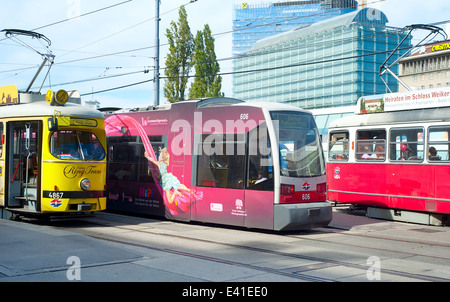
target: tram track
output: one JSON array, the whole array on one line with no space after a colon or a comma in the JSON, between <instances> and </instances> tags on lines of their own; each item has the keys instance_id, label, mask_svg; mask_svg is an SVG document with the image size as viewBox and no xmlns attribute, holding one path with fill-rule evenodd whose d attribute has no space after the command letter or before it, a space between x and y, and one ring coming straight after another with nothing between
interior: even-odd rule
<instances>
[{"instance_id":1,"label":"tram track","mask_svg":"<svg viewBox=\"0 0 450 302\"><path fill-rule=\"evenodd\" d=\"M315 231L325 234L339 234L339 235L355 237L369 239L389 241L398 243L399 242L411 244L421 245L433 247L439 247L450 248L450 245L445 244L441 244L423 241L405 240L406 239L393 238L378 236L367 235L359 234L344 232L338 229L328 228L322 228ZM450 260L450 257L446 257L433 255L433 256L425 254L419 254L415 252L398 251L396 250L371 247L372 249L381 251L394 252L398 252L404 254L408 254L414 256L420 256L433 258L445 260ZM367 246L353 244L333 242L337 244L341 244L358 248L367 248ZM314 239L312 240L317 241L328 242L330 241Z\"/></svg>"},{"instance_id":2,"label":"tram track","mask_svg":"<svg viewBox=\"0 0 450 302\"><path fill-rule=\"evenodd\" d=\"M85 231L82 229L76 229L70 228L70 230L78 232L94 238L158 251L168 253L219 263L226 264L258 270L264 272L286 276L306 281L324 282L337 281L330 278L322 278L308 275L308 269L313 270L316 268L333 267L348 268L355 269L363 274L367 274L368 265L364 264L352 263L340 260L308 255L299 254L252 246L201 238L199 238L166 232L149 228L143 229L138 229L125 225L118 225L110 222L98 220L86 219L84 223L101 227L115 228L117 230L123 232L136 232L170 240L174 240L195 242L201 244L207 244L240 250L244 250L287 258L296 259L318 263L317 266L282 269L266 267L248 263L217 258L187 251L181 248L176 249L160 246L153 241L139 242L128 238L112 236L108 234ZM437 282L450 281L449 279L438 277L390 269L383 268L383 274L404 277L419 281L426 281ZM295 234L276 234L290 238L325 244L341 245L352 248L367 249L367 246L331 241ZM367 236L359 234L351 234L330 228L322 228L310 232L314 233L331 234L336 233L368 239L387 240L397 241L396 239L373 236ZM450 260L448 257L441 257L415 253L410 253L393 249L378 249L381 251L397 253L401 253L407 257L418 256L447 260ZM404 242L415 244L434 245L432 243L404 240ZM449 247L446 245L436 245L438 246Z\"/></svg>"},{"instance_id":3,"label":"tram track","mask_svg":"<svg viewBox=\"0 0 450 302\"><path fill-rule=\"evenodd\" d=\"M124 238L112 237L105 234L94 234L91 232L84 232L77 229L62 227L55 227L61 229L73 231L86 235L90 237L115 243L129 245L135 247L143 248L171 254L183 256L216 263L229 265L256 270L262 272L274 274L311 282L332 282L335 280L311 276L302 273L292 272L288 270L276 269L251 264L212 257L193 253L185 251L181 251L170 248L158 247L152 242L145 242L147 243L138 242ZM246 246L223 243L214 241L178 235L163 233L158 233L135 229L122 226L114 226L112 227L123 231L130 231L166 237L170 237L185 240L207 243L236 248L251 250L261 252L270 253L270 250L256 249L252 249ZM87 220L82 220L86 223L102 227L111 227L109 224L104 224Z\"/></svg>"},{"instance_id":4,"label":"tram track","mask_svg":"<svg viewBox=\"0 0 450 302\"><path fill-rule=\"evenodd\" d=\"M117 243L131 245L137 247L139 247L177 255L198 259L206 261L229 265L246 268L274 274L281 275L305 281L316 282L333 282L334 280L319 277L309 276L305 274L288 272L284 272L283 270L275 269L253 265L251 264L233 261L191 253L164 248L160 248L143 244L110 238L106 238L102 236L88 235L91 237Z\"/></svg>"},{"instance_id":5,"label":"tram track","mask_svg":"<svg viewBox=\"0 0 450 302\"><path fill-rule=\"evenodd\" d=\"M391 238L387 237L359 234L346 232L338 228L329 227L325 227L316 230L317 232L328 233L337 233L341 235L351 236L364 238L375 239L386 240L391 241L408 243L417 244L422 244L432 246L446 247L450 248L450 245L446 244L440 244L432 242L420 241L409 240L397 238ZM446 257L442 258L450 260L450 258Z\"/></svg>"}]
</instances>

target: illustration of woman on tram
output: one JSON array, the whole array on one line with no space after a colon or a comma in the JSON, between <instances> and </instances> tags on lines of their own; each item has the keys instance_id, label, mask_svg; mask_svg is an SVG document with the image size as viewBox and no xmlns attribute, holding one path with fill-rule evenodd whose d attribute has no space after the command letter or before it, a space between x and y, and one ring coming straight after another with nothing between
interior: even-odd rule
<instances>
[{"instance_id":1,"label":"illustration of woman on tram","mask_svg":"<svg viewBox=\"0 0 450 302\"><path fill-rule=\"evenodd\" d=\"M107 118L105 122L105 129L107 133L117 131L121 132L124 126L129 131L137 131L143 143L144 151L144 155L149 162L157 166L158 170L151 169L151 174L155 180L160 179L159 183L157 183L157 188L164 201L167 210L166 215L171 215L176 216L185 213L190 209L194 202L203 198L202 193L200 192L194 192L181 183L177 177L167 171L170 155L166 147L162 149L158 158L157 157L150 141L148 135L140 123L131 117L124 115L120 116L114 115Z\"/></svg>"},{"instance_id":2,"label":"illustration of woman on tram","mask_svg":"<svg viewBox=\"0 0 450 302\"><path fill-rule=\"evenodd\" d=\"M161 185L167 197L167 201L171 204L175 201L177 205L176 197L179 196L181 197L183 194L179 190L186 191L189 195L192 191L183 184L181 184L177 177L171 173L167 172L167 168L169 164L170 155L167 150L167 148L163 148L160 153L158 161L154 160L147 152L143 153L147 160L151 162L157 166L159 170L161 179L160 180Z\"/></svg>"}]
</instances>

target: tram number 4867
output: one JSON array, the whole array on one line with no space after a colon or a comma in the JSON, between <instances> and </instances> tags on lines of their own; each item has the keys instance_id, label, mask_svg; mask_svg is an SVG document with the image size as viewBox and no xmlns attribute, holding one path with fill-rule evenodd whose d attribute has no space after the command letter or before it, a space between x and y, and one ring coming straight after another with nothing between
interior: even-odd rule
<instances>
[{"instance_id":1,"label":"tram number 4867","mask_svg":"<svg viewBox=\"0 0 450 302\"><path fill-rule=\"evenodd\" d=\"M268 295L268 291L267 287L227 287L226 293L227 297L233 297L231 296L240 297L265 297Z\"/></svg>"},{"instance_id":2,"label":"tram number 4867","mask_svg":"<svg viewBox=\"0 0 450 302\"><path fill-rule=\"evenodd\" d=\"M49 192L48 197L48 198L59 199L63 198L64 192Z\"/></svg>"}]
</instances>

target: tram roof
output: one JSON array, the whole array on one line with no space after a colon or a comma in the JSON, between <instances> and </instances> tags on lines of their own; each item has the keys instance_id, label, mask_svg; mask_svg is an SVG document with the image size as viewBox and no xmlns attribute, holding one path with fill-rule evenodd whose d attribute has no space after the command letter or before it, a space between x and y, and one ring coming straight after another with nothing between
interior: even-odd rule
<instances>
[{"instance_id":1,"label":"tram roof","mask_svg":"<svg viewBox=\"0 0 450 302\"><path fill-rule=\"evenodd\" d=\"M64 116L95 118L104 118L104 114L95 109L81 105L81 97L77 90L71 91L59 90L56 94L50 89L45 96L39 93L27 92L24 93L17 90L16 84L7 86L0 87L0 94L2 97L0 104L0 118L8 118L48 116L52 116L56 114Z\"/></svg>"},{"instance_id":2,"label":"tram roof","mask_svg":"<svg viewBox=\"0 0 450 302\"><path fill-rule=\"evenodd\" d=\"M245 103L236 104L236 106L250 106L257 107L269 110L283 110L290 111L294 110L295 111L299 111L311 113L311 112L306 110L289 104L274 102L243 102Z\"/></svg>"},{"instance_id":3,"label":"tram roof","mask_svg":"<svg viewBox=\"0 0 450 302\"><path fill-rule=\"evenodd\" d=\"M0 118L19 117L26 117L49 116L53 116L57 110L61 115L66 116L77 116L91 118L104 118L104 114L99 111L89 107L83 106L77 104L67 103L63 106L53 106L49 105L46 101L39 101L41 102L36 102L24 104L16 104L5 106L0 107Z\"/></svg>"},{"instance_id":4,"label":"tram roof","mask_svg":"<svg viewBox=\"0 0 450 302\"><path fill-rule=\"evenodd\" d=\"M117 113L136 112L149 111L168 110L172 108L172 106L177 106L180 104L188 104L186 103L195 104L195 108L211 108L218 107L241 106L245 106L256 107L265 109L270 110L292 110L306 112L310 112L303 109L289 104L274 102L248 102L241 100L233 98L223 97L218 97L216 98L207 98L188 100L183 101L171 104L163 104L156 107L150 106L151 107L135 108L101 108L98 110L110 113Z\"/></svg>"},{"instance_id":5,"label":"tram roof","mask_svg":"<svg viewBox=\"0 0 450 302\"><path fill-rule=\"evenodd\" d=\"M407 110L379 113L363 114L357 114L344 117L330 123L329 129L334 128L370 126L380 126L421 122L441 122L450 120L450 107L439 107L433 108Z\"/></svg>"}]
</instances>

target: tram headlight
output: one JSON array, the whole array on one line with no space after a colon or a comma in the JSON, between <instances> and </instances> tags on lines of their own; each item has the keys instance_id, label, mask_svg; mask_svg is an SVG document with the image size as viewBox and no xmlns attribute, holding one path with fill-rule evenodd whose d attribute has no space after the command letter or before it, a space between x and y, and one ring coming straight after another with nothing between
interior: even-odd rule
<instances>
[{"instance_id":1,"label":"tram headlight","mask_svg":"<svg viewBox=\"0 0 450 302\"><path fill-rule=\"evenodd\" d=\"M84 190L89 190L91 186L91 181L89 179L85 178L86 179L81 180L80 185L80 187Z\"/></svg>"}]
</instances>

